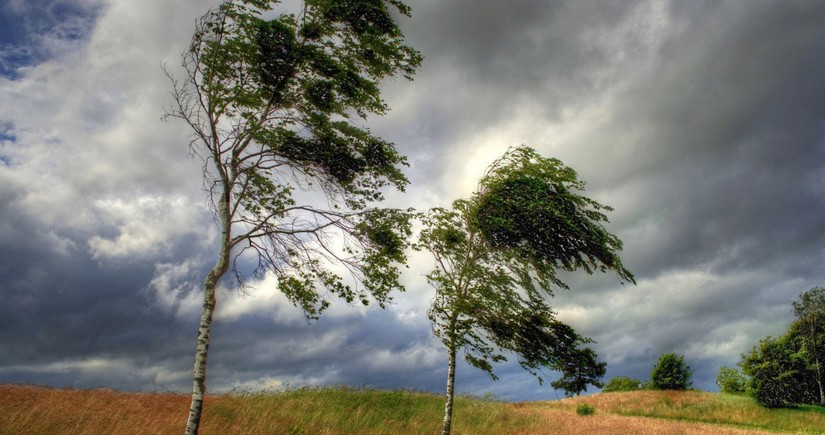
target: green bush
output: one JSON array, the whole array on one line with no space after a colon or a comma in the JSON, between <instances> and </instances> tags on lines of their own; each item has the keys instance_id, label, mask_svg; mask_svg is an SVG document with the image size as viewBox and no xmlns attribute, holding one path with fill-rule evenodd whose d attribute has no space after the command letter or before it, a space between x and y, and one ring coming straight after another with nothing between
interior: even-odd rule
<instances>
[{"instance_id":1,"label":"green bush","mask_svg":"<svg viewBox=\"0 0 825 435\"><path fill-rule=\"evenodd\" d=\"M613 392L636 391L641 389L642 381L634 379L624 376L618 376L612 378L604 387L601 392Z\"/></svg>"},{"instance_id":2,"label":"green bush","mask_svg":"<svg viewBox=\"0 0 825 435\"><path fill-rule=\"evenodd\" d=\"M737 394L746 392L747 382L745 377L738 369L722 366L719 370L716 379L716 383L722 393L726 393Z\"/></svg>"},{"instance_id":3,"label":"green bush","mask_svg":"<svg viewBox=\"0 0 825 435\"><path fill-rule=\"evenodd\" d=\"M678 356L672 353L662 355L651 373L651 383L653 388L659 390L686 390L692 385L691 378L693 371L685 364L683 356Z\"/></svg>"},{"instance_id":4,"label":"green bush","mask_svg":"<svg viewBox=\"0 0 825 435\"><path fill-rule=\"evenodd\" d=\"M753 348L749 354L743 356L741 366L745 374L750 377L750 388L753 395L761 405L772 408L785 407L793 407L799 404L807 404L816 403L818 389L815 381L804 361L801 357L802 353L798 344L789 335L775 339L768 337L760 341L759 345Z\"/></svg>"},{"instance_id":5,"label":"green bush","mask_svg":"<svg viewBox=\"0 0 825 435\"><path fill-rule=\"evenodd\" d=\"M586 403L582 403L577 406L576 411L578 415L593 415L595 412L595 408L592 406Z\"/></svg>"}]
</instances>

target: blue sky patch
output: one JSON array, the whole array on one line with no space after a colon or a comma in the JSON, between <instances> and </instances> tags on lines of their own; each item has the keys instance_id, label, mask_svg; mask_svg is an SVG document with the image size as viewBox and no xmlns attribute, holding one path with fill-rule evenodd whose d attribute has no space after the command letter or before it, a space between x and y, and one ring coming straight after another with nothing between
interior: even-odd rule
<instances>
[{"instance_id":1,"label":"blue sky patch","mask_svg":"<svg viewBox=\"0 0 825 435\"><path fill-rule=\"evenodd\" d=\"M21 67L32 66L58 55L49 45L47 41L78 41L86 39L92 30L100 8L81 5L72 1L50 0L45 2L6 3L0 7L0 76L15 79Z\"/></svg>"}]
</instances>

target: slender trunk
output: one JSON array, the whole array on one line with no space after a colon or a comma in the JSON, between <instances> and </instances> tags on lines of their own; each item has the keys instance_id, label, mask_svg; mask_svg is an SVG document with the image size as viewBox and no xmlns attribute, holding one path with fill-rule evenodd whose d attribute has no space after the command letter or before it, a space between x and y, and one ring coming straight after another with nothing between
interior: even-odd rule
<instances>
[{"instance_id":1,"label":"slender trunk","mask_svg":"<svg viewBox=\"0 0 825 435\"><path fill-rule=\"evenodd\" d=\"M204 298L203 309L199 326L193 373L193 388L192 397L185 435L197 435L199 428L204 397L206 390L206 372L207 356L210 339L213 315L216 307L216 290L218 282L228 269L231 246L230 241L230 224L228 214L228 199L224 195L219 202L218 212L221 217L222 231L221 249L217 262L207 275L204 282Z\"/></svg>"},{"instance_id":2,"label":"slender trunk","mask_svg":"<svg viewBox=\"0 0 825 435\"><path fill-rule=\"evenodd\" d=\"M449 347L449 360L448 377L445 398L445 413L442 428L441 435L449 435L451 431L454 391L455 376L456 360L456 350L453 342Z\"/></svg>"},{"instance_id":3,"label":"slender trunk","mask_svg":"<svg viewBox=\"0 0 825 435\"><path fill-rule=\"evenodd\" d=\"M815 360L817 375L817 383L819 388L820 398L820 406L825 406L825 391L823 387L821 368L820 361L818 357L816 357Z\"/></svg>"},{"instance_id":4,"label":"slender trunk","mask_svg":"<svg viewBox=\"0 0 825 435\"><path fill-rule=\"evenodd\" d=\"M190 407L188 420L185 433L188 435L196 435L198 431L205 392L206 367L212 320L216 302L216 280L211 270L204 283L204 299L203 310L198 331L197 344L194 363L192 400Z\"/></svg>"},{"instance_id":5,"label":"slender trunk","mask_svg":"<svg viewBox=\"0 0 825 435\"><path fill-rule=\"evenodd\" d=\"M825 406L825 391L823 387L821 365L820 363L818 342L817 337L817 328L816 330L817 323L812 319L810 319L810 326L811 328L810 337L812 352L814 355L816 371L816 380L818 385L820 397L820 406Z\"/></svg>"}]
</instances>

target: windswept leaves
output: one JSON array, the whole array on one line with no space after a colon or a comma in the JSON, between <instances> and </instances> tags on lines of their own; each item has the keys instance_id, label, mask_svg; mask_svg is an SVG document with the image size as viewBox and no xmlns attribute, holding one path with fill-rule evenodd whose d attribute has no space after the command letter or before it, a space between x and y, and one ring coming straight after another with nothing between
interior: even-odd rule
<instances>
[{"instance_id":1,"label":"windswept leaves","mask_svg":"<svg viewBox=\"0 0 825 435\"><path fill-rule=\"evenodd\" d=\"M621 250L622 244L618 238L606 231L602 224L608 220L603 211L611 211L611 208L573 192L584 188L584 183L578 180L574 171L555 159L544 158L528 148L519 146L495 163L480 184L473 216L474 223L491 247L504 250L515 250L531 261L570 271L582 269L587 272L615 270L622 279L633 282L633 275L623 267L617 252Z\"/></svg>"},{"instance_id":2,"label":"windswept leaves","mask_svg":"<svg viewBox=\"0 0 825 435\"><path fill-rule=\"evenodd\" d=\"M567 287L556 275L557 270L615 271L621 280L633 281L633 277L622 265L618 255L621 245L619 239L606 231L600 223L608 221L603 212L611 209L574 192L584 189L574 171L555 159L545 159L526 146L510 150L492 165L479 183L479 190L468 200L456 200L450 209L435 208L422 216L423 229L416 247L431 252L437 267L426 276L437 292L428 315L435 333L448 348L463 349L468 363L487 372L494 380L493 363L504 361L507 354L514 354L524 368L542 380L542 369L561 370L564 377L557 385L577 394L589 384L600 385L598 380L604 373L606 364L597 362L594 351L580 346L591 341L577 334L573 328L559 321L546 301L556 287Z\"/></svg>"},{"instance_id":3,"label":"windswept leaves","mask_svg":"<svg viewBox=\"0 0 825 435\"><path fill-rule=\"evenodd\" d=\"M174 82L178 108L171 115L185 119L194 130L193 150L205 160L206 183L217 205L223 197L229 205L218 221L227 224L236 261L251 250L259 258L253 276L272 273L278 278L279 288L310 317L316 317L329 303L318 287L349 302L367 302L370 294L382 304L392 289L400 288L398 266L407 260L404 254L410 231L406 213L371 210L372 203L382 200L387 187L403 190L408 181L401 169L406 163L393 144L375 136L352 118L384 113L388 108L380 96L380 80L399 75L410 78L420 64L422 55L406 45L392 15L393 8L406 15L410 9L398 0L305 0L296 13L265 18L279 0L229 0L203 16L182 63L188 74L186 82ZM329 210L300 203L295 194L312 189L324 193ZM329 267L338 262L360 283L355 289ZM345 252L336 252L338 241L343 239ZM236 277L243 281L245 277L235 268Z\"/></svg>"}]
</instances>

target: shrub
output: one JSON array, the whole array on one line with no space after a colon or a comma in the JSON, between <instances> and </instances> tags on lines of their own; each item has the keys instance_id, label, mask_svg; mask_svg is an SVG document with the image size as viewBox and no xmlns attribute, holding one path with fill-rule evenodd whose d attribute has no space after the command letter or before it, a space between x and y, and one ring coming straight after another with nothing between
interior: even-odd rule
<instances>
[{"instance_id":1,"label":"shrub","mask_svg":"<svg viewBox=\"0 0 825 435\"><path fill-rule=\"evenodd\" d=\"M742 373L738 369L722 366L719 370L716 379L716 383L722 393L730 393L735 394L744 393L746 390L746 379Z\"/></svg>"},{"instance_id":2,"label":"shrub","mask_svg":"<svg viewBox=\"0 0 825 435\"><path fill-rule=\"evenodd\" d=\"M578 415L593 415L595 412L595 408L592 406L586 403L582 403L577 406L576 411Z\"/></svg>"},{"instance_id":3,"label":"shrub","mask_svg":"<svg viewBox=\"0 0 825 435\"><path fill-rule=\"evenodd\" d=\"M658 362L651 372L651 383L654 389L661 390L686 390L692 385L691 378L693 371L685 364L683 356L678 356L672 353L661 355Z\"/></svg>"},{"instance_id":4,"label":"shrub","mask_svg":"<svg viewBox=\"0 0 825 435\"><path fill-rule=\"evenodd\" d=\"M601 392L614 392L635 391L641 389L642 381L623 376L618 376L612 378L604 387Z\"/></svg>"}]
</instances>

